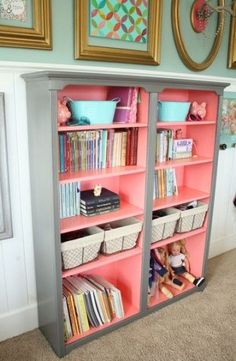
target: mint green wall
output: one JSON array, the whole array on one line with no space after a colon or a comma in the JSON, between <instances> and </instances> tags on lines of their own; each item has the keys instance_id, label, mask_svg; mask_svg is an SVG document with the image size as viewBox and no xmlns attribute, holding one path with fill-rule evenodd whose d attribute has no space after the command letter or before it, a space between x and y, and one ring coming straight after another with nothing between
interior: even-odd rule
<instances>
[{"instance_id":1,"label":"mint green wall","mask_svg":"<svg viewBox=\"0 0 236 361\"><path fill-rule=\"evenodd\" d=\"M85 64L111 67L132 68L162 71L193 73L182 62L176 50L172 33L171 20L171 0L163 0L162 34L161 47L161 66L151 66L115 63L103 62L95 62L74 60L74 46L73 33L74 31L73 0L52 0L52 17L53 51L41 50L37 50L10 48L0 48L0 60L5 61L35 62L78 65L85 65ZM199 74L213 75L231 77L236 77L236 70L227 69L228 39L229 37L229 16L226 16L226 21L223 40L220 50L214 62L209 68L204 71L199 72ZM195 60L199 59L199 53L205 53L208 42L207 38L200 47L192 38L188 38L188 31L185 31L186 41L191 48L190 53ZM186 11L186 15L189 19L189 12L181 0L182 12ZM185 0L188 6L193 1Z\"/></svg>"}]
</instances>

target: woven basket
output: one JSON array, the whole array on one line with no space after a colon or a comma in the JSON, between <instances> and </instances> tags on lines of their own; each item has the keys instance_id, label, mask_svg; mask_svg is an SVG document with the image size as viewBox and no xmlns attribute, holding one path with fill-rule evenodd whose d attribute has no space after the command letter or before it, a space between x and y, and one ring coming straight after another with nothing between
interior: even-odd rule
<instances>
[{"instance_id":1,"label":"woven basket","mask_svg":"<svg viewBox=\"0 0 236 361\"><path fill-rule=\"evenodd\" d=\"M81 238L78 231L78 238L68 241L61 243L61 250L63 266L64 269L69 269L83 264L95 259L98 255L104 235L104 231L97 227L92 227L84 229L81 233Z\"/></svg>"},{"instance_id":2,"label":"woven basket","mask_svg":"<svg viewBox=\"0 0 236 361\"><path fill-rule=\"evenodd\" d=\"M101 247L101 252L107 255L133 248L136 244L139 234L142 228L142 221L139 220L133 217L118 221L112 222L108 225L112 228L104 231L104 240ZM103 227L105 226L100 226Z\"/></svg>"},{"instance_id":3,"label":"woven basket","mask_svg":"<svg viewBox=\"0 0 236 361\"><path fill-rule=\"evenodd\" d=\"M192 230L197 229L202 227L205 219L208 208L208 204L206 204L202 202L198 202L198 206L194 208L182 211L181 211L179 220L178 220L176 228L176 232L179 233L187 232Z\"/></svg>"},{"instance_id":4,"label":"woven basket","mask_svg":"<svg viewBox=\"0 0 236 361\"><path fill-rule=\"evenodd\" d=\"M175 208L170 208L163 210L167 215L165 216L160 217L156 219L152 220L152 239L151 243L154 243L160 240L162 240L173 236L176 226L178 220L180 216L180 211Z\"/></svg>"}]
</instances>

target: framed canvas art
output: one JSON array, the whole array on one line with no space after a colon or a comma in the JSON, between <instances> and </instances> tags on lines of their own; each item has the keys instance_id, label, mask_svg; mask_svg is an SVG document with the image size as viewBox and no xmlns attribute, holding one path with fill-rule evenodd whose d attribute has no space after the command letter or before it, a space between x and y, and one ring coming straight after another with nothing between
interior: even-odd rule
<instances>
[{"instance_id":1,"label":"framed canvas art","mask_svg":"<svg viewBox=\"0 0 236 361\"><path fill-rule=\"evenodd\" d=\"M27 48L44 49L48 50L52 49L51 32L51 21L50 0L0 0L0 46L5 47L14 47Z\"/></svg>"},{"instance_id":2,"label":"framed canvas art","mask_svg":"<svg viewBox=\"0 0 236 361\"><path fill-rule=\"evenodd\" d=\"M75 58L83 60L94 60L143 64L156 65L160 65L161 16L162 8L162 0L124 0L120 1L114 0L75 0Z\"/></svg>"}]
</instances>

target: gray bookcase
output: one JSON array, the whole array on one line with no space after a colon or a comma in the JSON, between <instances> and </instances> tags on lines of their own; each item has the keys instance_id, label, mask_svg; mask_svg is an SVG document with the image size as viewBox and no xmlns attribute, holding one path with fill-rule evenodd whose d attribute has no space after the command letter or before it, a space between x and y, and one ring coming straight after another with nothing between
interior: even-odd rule
<instances>
[{"instance_id":1,"label":"gray bookcase","mask_svg":"<svg viewBox=\"0 0 236 361\"><path fill-rule=\"evenodd\" d=\"M147 302L152 220L153 204L158 205L158 201L153 202L153 190L155 163L156 129L162 125L157 123L158 113L158 100L171 94L170 99L174 98L175 94L196 99L203 102L206 97L209 119L201 124L188 125L189 135L198 139L198 151L202 158L197 162L189 165L185 163L172 166L180 169L182 186L190 186L195 176L199 177L199 189L187 197L174 198L169 202L161 201L159 209L165 208L166 204L174 206L188 200L207 198L209 206L207 221L203 230L197 234L189 234L189 238L194 237L196 246L201 242L201 248L197 250L200 264L198 271L199 276L206 276L206 264L208 253L215 184L219 142L220 112L223 90L228 84L217 82L193 81L169 78L133 75L74 72L42 72L23 74L26 83L28 118L28 130L30 165L33 228L39 320L40 329L59 357L66 355L72 349L158 309L202 289L203 287L192 287L176 294L174 298L161 301L157 299L149 307ZM71 343L64 343L64 323L62 299L62 268L60 240L61 230L59 211L59 182L58 165L59 161L57 111L58 94L66 89L69 95L71 86L75 88L80 86L93 87L129 86L142 88L147 98L147 106L145 112L141 116L147 119L146 125L141 131L146 132L147 146L138 143L139 153L143 147L145 163L142 170L143 190L143 202L142 206L143 228L142 238L139 255L133 255L140 258L139 266L140 280L137 311L90 334L84 337L79 337ZM107 263L111 270L114 261L125 267L127 262L122 263L126 257L125 250L119 257L119 261L111 255ZM185 127L184 123L163 123L164 127ZM210 135L214 140L209 152L206 137ZM140 176L134 172L133 178L134 184L134 191ZM121 193L128 197L125 193L125 183L123 180ZM90 264L96 274L96 260ZM124 176L119 172L114 175L115 178ZM164 240L165 244L171 243L171 238ZM79 266L74 272L80 274ZM206 156L204 159L204 147L206 147ZM204 183L207 183L207 189L204 189ZM132 277L131 271L127 277Z\"/></svg>"}]
</instances>

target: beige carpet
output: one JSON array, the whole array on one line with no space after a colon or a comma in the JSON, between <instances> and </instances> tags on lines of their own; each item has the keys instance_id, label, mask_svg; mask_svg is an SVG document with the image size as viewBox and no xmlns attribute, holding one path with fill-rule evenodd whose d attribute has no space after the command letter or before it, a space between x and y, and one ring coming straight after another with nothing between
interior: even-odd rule
<instances>
[{"instance_id":1,"label":"beige carpet","mask_svg":"<svg viewBox=\"0 0 236 361\"><path fill-rule=\"evenodd\" d=\"M132 323L122 328L74 350L63 359L70 361L143 361L232 361L236 361L236 249L209 261L208 280L207 286L203 292L196 293L182 300L148 316ZM58 359L40 332L36 330L0 343L0 361L54 361Z\"/></svg>"}]
</instances>

